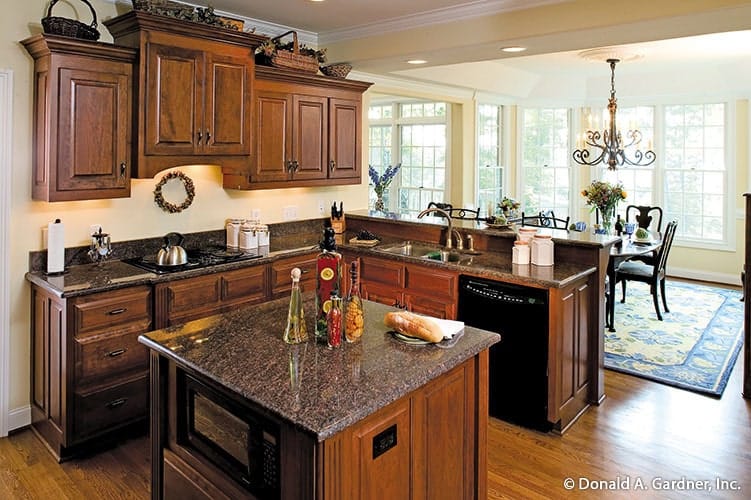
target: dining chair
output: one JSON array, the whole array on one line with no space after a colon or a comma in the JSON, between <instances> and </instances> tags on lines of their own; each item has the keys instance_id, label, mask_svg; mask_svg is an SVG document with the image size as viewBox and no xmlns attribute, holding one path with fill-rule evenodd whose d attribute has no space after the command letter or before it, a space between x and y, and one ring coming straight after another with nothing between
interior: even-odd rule
<instances>
[{"instance_id":1,"label":"dining chair","mask_svg":"<svg viewBox=\"0 0 751 500\"><path fill-rule=\"evenodd\" d=\"M634 260L628 260L620 264L615 270L616 283L621 282L622 292L622 298L621 303L625 303L627 281L636 281L649 284L658 320L662 321L658 298L658 286L665 312L670 312L666 302L665 291L666 265L677 226L677 221L670 221L667 226L663 236L662 241L653 265Z\"/></svg>"},{"instance_id":2,"label":"dining chair","mask_svg":"<svg viewBox=\"0 0 751 500\"><path fill-rule=\"evenodd\" d=\"M535 215L526 215L522 211L521 224L523 226L527 226L549 228L568 230L570 217L566 217L565 219L557 218L552 210L542 211Z\"/></svg>"},{"instance_id":3,"label":"dining chair","mask_svg":"<svg viewBox=\"0 0 751 500\"><path fill-rule=\"evenodd\" d=\"M626 209L626 222L636 221L639 227L650 230L660 232L662 225L663 212L661 207L656 206L628 205ZM656 223L656 228L651 224L654 220ZM631 216L632 212L635 214L633 218Z\"/></svg>"}]
</instances>

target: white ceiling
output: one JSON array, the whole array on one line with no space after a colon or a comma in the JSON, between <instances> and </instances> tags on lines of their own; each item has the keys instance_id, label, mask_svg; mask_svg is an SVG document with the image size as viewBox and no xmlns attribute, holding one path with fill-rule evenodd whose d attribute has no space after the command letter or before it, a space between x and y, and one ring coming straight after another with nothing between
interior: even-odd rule
<instances>
[{"instance_id":1,"label":"white ceiling","mask_svg":"<svg viewBox=\"0 0 751 500\"><path fill-rule=\"evenodd\" d=\"M405 64L405 59L411 56L410 47L379 59L352 61L356 71L487 92L518 99L544 100L565 98L578 101L604 97L609 87L610 71L607 63L578 57L583 49L608 46L602 42L638 40L642 31L633 26L624 26L622 30L605 30L573 34L563 33L523 40L530 50L519 55L502 54L498 50L502 40L476 47L456 46L454 50L443 48L440 52L419 54L430 61L426 66L413 67ZM418 28L422 26L567 2L571 0L479 0L471 2L455 0L327 0L320 2L305 0L210 0L215 9L315 33L323 42L362 38L377 33L390 33ZM701 35L618 45L618 51L638 55L635 60L621 62L616 69L616 87L619 97L662 94L672 96L709 89L725 93L751 93L751 30ZM706 18L707 30L724 31L721 26L738 26L738 19L717 20L718 16ZM677 26L687 26L684 31L701 34L703 20L681 20ZM681 32L681 27L669 26L669 32ZM467 53L473 54L475 60L468 62Z\"/></svg>"}]
</instances>

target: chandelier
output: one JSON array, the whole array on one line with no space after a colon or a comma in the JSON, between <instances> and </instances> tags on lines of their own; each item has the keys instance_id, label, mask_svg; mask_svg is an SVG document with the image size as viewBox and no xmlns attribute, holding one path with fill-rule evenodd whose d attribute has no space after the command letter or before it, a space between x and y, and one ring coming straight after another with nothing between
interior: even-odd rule
<instances>
[{"instance_id":1,"label":"chandelier","mask_svg":"<svg viewBox=\"0 0 751 500\"><path fill-rule=\"evenodd\" d=\"M651 150L641 151L638 146L643 136L639 130L628 130L626 134L626 141L625 145L622 135L616 128L616 119L617 101L615 93L614 80L615 65L621 60L612 58L606 60L610 64L611 72L611 86L610 97L608 101L609 123L608 128L602 131L587 130L584 144L573 152L573 160L582 165L595 166L606 162L609 170L614 170L619 166L627 165L638 166L647 166L653 163L656 158L655 153ZM627 148L635 148L630 157L626 153ZM596 153L590 161L590 146Z\"/></svg>"}]
</instances>

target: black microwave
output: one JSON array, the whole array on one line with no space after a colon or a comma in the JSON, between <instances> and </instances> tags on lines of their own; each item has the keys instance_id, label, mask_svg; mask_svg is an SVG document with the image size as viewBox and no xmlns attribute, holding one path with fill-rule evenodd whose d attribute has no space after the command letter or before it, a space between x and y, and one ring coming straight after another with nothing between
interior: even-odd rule
<instances>
[{"instance_id":1,"label":"black microwave","mask_svg":"<svg viewBox=\"0 0 751 500\"><path fill-rule=\"evenodd\" d=\"M185 374L182 384L178 384L178 422L177 443L202 456L240 484L257 498L276 499L280 497L280 459L279 454L280 442L280 431L278 425L227 395Z\"/></svg>"}]
</instances>

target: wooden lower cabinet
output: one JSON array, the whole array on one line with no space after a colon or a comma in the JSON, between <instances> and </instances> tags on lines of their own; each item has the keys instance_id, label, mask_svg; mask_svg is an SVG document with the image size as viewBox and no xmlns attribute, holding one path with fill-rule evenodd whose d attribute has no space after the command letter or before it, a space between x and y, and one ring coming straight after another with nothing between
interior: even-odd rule
<instances>
[{"instance_id":1,"label":"wooden lower cabinet","mask_svg":"<svg viewBox=\"0 0 751 500\"><path fill-rule=\"evenodd\" d=\"M589 405L588 394L590 381L589 372L590 355L589 350L589 305L591 288L587 280L580 280L574 284L560 289L551 289L550 296L551 321L550 326L548 371L549 373L548 420L554 423L557 431L564 432Z\"/></svg>"},{"instance_id":2,"label":"wooden lower cabinet","mask_svg":"<svg viewBox=\"0 0 751 500\"><path fill-rule=\"evenodd\" d=\"M301 270L300 286L302 291L314 291L316 287L316 272L317 252L306 255L280 259L270 264L270 299L280 298L289 294L291 289L291 271L296 267Z\"/></svg>"},{"instance_id":3,"label":"wooden lower cabinet","mask_svg":"<svg viewBox=\"0 0 751 500\"><path fill-rule=\"evenodd\" d=\"M363 298L388 305L404 308L417 313L445 319L455 319L457 312L458 288L458 273L437 269L431 266L423 266L367 256L361 258L361 286Z\"/></svg>"},{"instance_id":4,"label":"wooden lower cabinet","mask_svg":"<svg viewBox=\"0 0 751 500\"><path fill-rule=\"evenodd\" d=\"M148 405L148 350L137 341L138 336L152 329L152 298L150 286L140 286L67 299L60 297L32 284L31 387L32 429L41 437L58 460L69 458L80 450L105 438L128 425L145 421Z\"/></svg>"},{"instance_id":5,"label":"wooden lower cabinet","mask_svg":"<svg viewBox=\"0 0 751 500\"><path fill-rule=\"evenodd\" d=\"M279 477L280 491L269 498L346 500L353 499L481 499L487 497L487 378L488 352L484 351L321 443L290 422L266 415L278 429L280 453ZM153 461L152 498L257 498L211 460L211 451L206 455L186 441L181 441L179 427L185 411L180 405L181 382L187 372L242 407L250 404L208 380L152 352L152 423L157 430L152 437L152 457ZM247 407L251 413L266 412L251 405Z\"/></svg>"},{"instance_id":6,"label":"wooden lower cabinet","mask_svg":"<svg viewBox=\"0 0 751 500\"><path fill-rule=\"evenodd\" d=\"M155 327L160 328L216 314L226 310L231 307L263 302L267 297L267 275L266 266L252 266L241 269L156 284L154 288L156 309L155 314Z\"/></svg>"}]
</instances>

